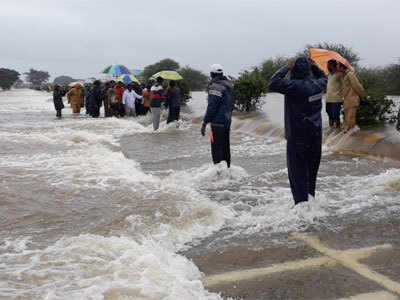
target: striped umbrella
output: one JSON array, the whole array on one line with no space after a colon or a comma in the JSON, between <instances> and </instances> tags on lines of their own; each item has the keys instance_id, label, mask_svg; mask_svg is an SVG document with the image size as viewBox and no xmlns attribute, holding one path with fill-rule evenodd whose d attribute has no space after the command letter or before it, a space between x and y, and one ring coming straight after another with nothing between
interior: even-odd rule
<instances>
[{"instance_id":1,"label":"striped umbrella","mask_svg":"<svg viewBox=\"0 0 400 300\"><path fill-rule=\"evenodd\" d=\"M126 75L122 75L117 78L117 81L122 81L120 82L128 83L135 82L140 83L136 77L132 75L130 75L124 74Z\"/></svg>"},{"instance_id":2,"label":"striped umbrella","mask_svg":"<svg viewBox=\"0 0 400 300\"><path fill-rule=\"evenodd\" d=\"M101 73L117 76L125 74L131 74L131 72L128 68L123 65L112 65L108 66L101 71Z\"/></svg>"}]
</instances>

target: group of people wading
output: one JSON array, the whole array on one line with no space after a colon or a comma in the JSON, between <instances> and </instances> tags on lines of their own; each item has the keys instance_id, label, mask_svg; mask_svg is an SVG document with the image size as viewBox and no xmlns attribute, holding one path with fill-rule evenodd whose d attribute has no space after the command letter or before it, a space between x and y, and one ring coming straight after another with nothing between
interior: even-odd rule
<instances>
[{"instance_id":1,"label":"group of people wading","mask_svg":"<svg viewBox=\"0 0 400 300\"><path fill-rule=\"evenodd\" d=\"M141 85L135 82L125 84L121 82L109 81L103 86L99 80L94 81L93 84L85 87L81 84L77 83L71 87L69 91L65 91L58 85L54 85L53 98L57 117L62 118L61 112L64 107L62 97L66 95L74 115L80 114L81 108L85 108L87 114L94 118L100 117L100 108L104 105L104 117L129 117L145 115L150 111L152 115L153 123L153 129L156 130L159 128L161 113L161 107L164 105L169 111L167 123L178 121L180 117L181 91L175 81L170 80L165 90L163 85L164 79L159 76L156 80L151 80L145 85Z\"/></svg>"},{"instance_id":2,"label":"group of people wading","mask_svg":"<svg viewBox=\"0 0 400 300\"><path fill-rule=\"evenodd\" d=\"M315 197L317 177L321 159L322 147L322 97L326 92L326 109L329 116L329 124L332 129L341 129L346 132L355 126L356 111L361 99L365 97L364 89L353 72L340 63L332 60L328 62L329 75L328 76L310 59L305 57L289 60L287 65L278 70L271 78L269 84L269 91L284 94L285 135L287 142L287 165L289 181L295 204L308 201L310 196ZM156 82L148 84L141 92L137 86L129 85L123 90L122 84L110 82L105 91L101 91L99 83L95 83L89 95L89 113L94 117L98 117L102 100L107 105L106 116L122 116L122 108L125 104L125 114L132 114L133 103L143 99L144 115L150 107L152 113L154 131L158 128L162 102L167 99L169 110L168 122L179 119L180 91L172 80L166 92L164 91L162 78L158 78ZM210 134L212 159L215 164L225 161L229 169L231 164L230 141L230 133L232 113L234 107L233 94L233 84L223 73L222 65L216 64L211 66L210 76L211 80L208 91L208 104L201 128L201 135L205 137L207 125L210 124ZM75 99L82 99L82 92L77 92L80 88L76 85L67 95L73 109L74 113L78 113L83 104ZM54 91L56 110L62 96L56 87ZM340 123L340 112L343 104L345 112L343 127ZM399 110L397 128L400 132L400 112ZM139 107L135 107L136 115L140 111Z\"/></svg>"}]
</instances>

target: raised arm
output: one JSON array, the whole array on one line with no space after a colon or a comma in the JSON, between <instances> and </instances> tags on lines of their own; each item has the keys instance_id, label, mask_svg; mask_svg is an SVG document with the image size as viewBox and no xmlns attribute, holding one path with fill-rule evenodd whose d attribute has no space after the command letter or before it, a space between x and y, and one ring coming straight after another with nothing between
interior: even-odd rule
<instances>
[{"instance_id":1,"label":"raised arm","mask_svg":"<svg viewBox=\"0 0 400 300\"><path fill-rule=\"evenodd\" d=\"M289 93L293 88L293 83L292 81L285 78L285 77L290 70L290 68L286 66L278 70L271 78L269 84L269 91L274 92L285 94Z\"/></svg>"}]
</instances>

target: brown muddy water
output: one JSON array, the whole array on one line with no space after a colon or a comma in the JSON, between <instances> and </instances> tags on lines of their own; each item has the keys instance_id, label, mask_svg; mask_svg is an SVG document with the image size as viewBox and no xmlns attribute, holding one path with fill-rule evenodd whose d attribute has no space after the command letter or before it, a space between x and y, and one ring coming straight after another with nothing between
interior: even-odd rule
<instances>
[{"instance_id":1,"label":"brown muddy water","mask_svg":"<svg viewBox=\"0 0 400 300\"><path fill-rule=\"evenodd\" d=\"M400 216L400 193L391 186L400 179L400 167L392 162L355 158L334 154L330 148L334 141L324 147L316 199L307 204L294 208L288 183L285 156L285 141L269 136L255 136L239 132L232 132L233 167L229 170L222 166L212 166L208 139L200 136L199 125L191 122L205 108L205 93L194 93L192 102L186 110L178 127L162 125L160 131L153 134L149 117L125 119L108 118L90 119L84 115L73 117L69 108L63 111L65 118L56 120L50 94L28 90L15 90L0 93L0 299L222 299L220 295L207 291L201 282L202 273L189 257L202 253L206 254L243 245L254 250L277 245L289 246L285 234L289 232L338 230L350 222ZM257 116L262 121L269 116Z\"/></svg>"}]
</instances>

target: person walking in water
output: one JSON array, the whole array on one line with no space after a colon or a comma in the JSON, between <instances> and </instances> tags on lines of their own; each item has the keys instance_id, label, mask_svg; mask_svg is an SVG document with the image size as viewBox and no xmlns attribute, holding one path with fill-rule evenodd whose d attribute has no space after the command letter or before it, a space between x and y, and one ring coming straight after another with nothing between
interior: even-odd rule
<instances>
[{"instance_id":1,"label":"person walking in water","mask_svg":"<svg viewBox=\"0 0 400 300\"><path fill-rule=\"evenodd\" d=\"M230 142L230 134L231 120L233 108L233 86L231 81L223 75L223 70L222 66L218 64L212 65L210 74L211 78L208 95L208 104L201 129L202 136L205 136L207 123L211 123L211 130L210 134L211 140L211 151L214 164L218 164L222 161L226 162L228 168L230 168L231 163Z\"/></svg>"},{"instance_id":2,"label":"person walking in water","mask_svg":"<svg viewBox=\"0 0 400 300\"><path fill-rule=\"evenodd\" d=\"M64 92L63 92L58 84L57 83L54 87L53 96L53 100L56 112L56 116L57 118L61 118L62 116L62 110L64 107L64 106L62 99L63 95L64 97Z\"/></svg>"},{"instance_id":3,"label":"person walking in water","mask_svg":"<svg viewBox=\"0 0 400 300\"><path fill-rule=\"evenodd\" d=\"M321 116L322 102L322 96L326 89L327 83L327 78L323 71L305 57L301 57L296 60L290 60L287 65L276 72L272 77L269 84L269 90L272 92L277 92L285 95L285 134L287 142L287 165L290 185L295 204L308 201L310 195L315 197L316 182L321 158L322 146L322 120ZM284 77L291 71L290 80Z\"/></svg>"},{"instance_id":4,"label":"person walking in water","mask_svg":"<svg viewBox=\"0 0 400 300\"><path fill-rule=\"evenodd\" d=\"M148 82L145 88L142 92L143 102L143 115L146 115L150 109L151 97L151 82Z\"/></svg>"},{"instance_id":5,"label":"person walking in water","mask_svg":"<svg viewBox=\"0 0 400 300\"><path fill-rule=\"evenodd\" d=\"M171 80L169 84L169 88L167 94L167 98L166 103L168 107L169 112L167 122L167 124L176 121L178 121L180 116L181 95L181 90L176 86L176 82Z\"/></svg>"},{"instance_id":6,"label":"person walking in water","mask_svg":"<svg viewBox=\"0 0 400 300\"><path fill-rule=\"evenodd\" d=\"M356 123L356 118L357 110L360 104L360 99L365 98L365 91L355 74L351 71L344 65L342 63L338 63L338 67L339 71L343 73L343 86L344 108L345 112L344 123L342 127L343 132L346 132L355 127Z\"/></svg>"},{"instance_id":7,"label":"person walking in water","mask_svg":"<svg viewBox=\"0 0 400 300\"><path fill-rule=\"evenodd\" d=\"M326 111L328 115L329 119L329 123L330 129L336 129L340 130L341 126L340 125L340 113L343 102L343 74L338 69L338 65L337 61L332 59L333 60L329 60L327 64L329 72L328 78L326 98Z\"/></svg>"},{"instance_id":8,"label":"person walking in water","mask_svg":"<svg viewBox=\"0 0 400 300\"><path fill-rule=\"evenodd\" d=\"M102 106L103 98L103 92L101 87L101 83L99 80L95 80L97 81L94 81L92 89L90 90L88 99L89 101L89 114L94 118L98 118L100 115L100 107Z\"/></svg>"},{"instance_id":9,"label":"person walking in water","mask_svg":"<svg viewBox=\"0 0 400 300\"><path fill-rule=\"evenodd\" d=\"M81 107L83 107L83 97L82 86L79 84L75 84L72 88L67 94L68 103L70 103L72 108L73 113L77 115L78 114L80 114Z\"/></svg>"},{"instance_id":10,"label":"person walking in water","mask_svg":"<svg viewBox=\"0 0 400 300\"><path fill-rule=\"evenodd\" d=\"M131 116L135 116L135 105L136 99L140 99L143 97L139 95L133 90L134 87L132 83L130 83L125 90L123 95L122 102L124 104L125 110L125 114L127 117Z\"/></svg>"},{"instance_id":11,"label":"person walking in water","mask_svg":"<svg viewBox=\"0 0 400 300\"><path fill-rule=\"evenodd\" d=\"M164 92L162 84L163 83L163 79L162 77L158 77L155 84L151 87L151 101L150 105L152 114L153 124L153 129L154 131L158 130L160 121L161 113L161 104L164 99Z\"/></svg>"}]
</instances>

